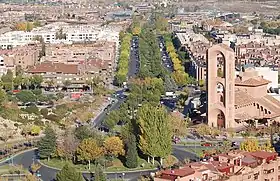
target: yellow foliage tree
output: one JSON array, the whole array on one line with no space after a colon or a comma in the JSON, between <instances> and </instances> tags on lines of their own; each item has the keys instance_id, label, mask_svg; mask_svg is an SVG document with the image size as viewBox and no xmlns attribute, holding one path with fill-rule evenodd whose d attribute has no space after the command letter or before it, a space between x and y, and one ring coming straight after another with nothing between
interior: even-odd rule
<instances>
[{"instance_id":1,"label":"yellow foliage tree","mask_svg":"<svg viewBox=\"0 0 280 181\"><path fill-rule=\"evenodd\" d=\"M136 36L137 35L138 37L141 32L141 27L139 26L135 26L132 30L132 34Z\"/></svg>"},{"instance_id":2,"label":"yellow foliage tree","mask_svg":"<svg viewBox=\"0 0 280 181\"><path fill-rule=\"evenodd\" d=\"M174 116L170 115L169 118L170 121L172 126L172 131L174 136L185 136L187 133L188 124L187 120L183 119L182 118L178 116Z\"/></svg>"},{"instance_id":3,"label":"yellow foliage tree","mask_svg":"<svg viewBox=\"0 0 280 181\"><path fill-rule=\"evenodd\" d=\"M31 166L31 170L33 174L37 172L41 167L41 165L39 164L32 164Z\"/></svg>"},{"instance_id":4,"label":"yellow foliage tree","mask_svg":"<svg viewBox=\"0 0 280 181\"><path fill-rule=\"evenodd\" d=\"M260 149L264 151L276 152L275 151L275 150L270 141L268 139L265 144L261 146L261 148Z\"/></svg>"},{"instance_id":5,"label":"yellow foliage tree","mask_svg":"<svg viewBox=\"0 0 280 181\"><path fill-rule=\"evenodd\" d=\"M84 139L80 144L77 149L77 154L78 160L83 161L87 161L89 167L88 167L90 170L90 165L91 161L96 159L102 156L103 152L103 149L98 145L96 140L92 138L88 138L90 139Z\"/></svg>"},{"instance_id":6,"label":"yellow foliage tree","mask_svg":"<svg viewBox=\"0 0 280 181\"><path fill-rule=\"evenodd\" d=\"M104 144L104 148L107 155L113 156L124 155L125 151L124 150L124 146L122 141L119 137L113 136L114 137L110 137L105 140Z\"/></svg>"},{"instance_id":7,"label":"yellow foliage tree","mask_svg":"<svg viewBox=\"0 0 280 181\"><path fill-rule=\"evenodd\" d=\"M37 179L36 176L29 174L22 180L27 181L38 181L38 177Z\"/></svg>"},{"instance_id":8,"label":"yellow foliage tree","mask_svg":"<svg viewBox=\"0 0 280 181\"><path fill-rule=\"evenodd\" d=\"M28 22L19 22L21 23L17 23L15 26L15 29L21 31L31 31L33 28L34 27L32 23Z\"/></svg>"},{"instance_id":9,"label":"yellow foliage tree","mask_svg":"<svg viewBox=\"0 0 280 181\"><path fill-rule=\"evenodd\" d=\"M39 135L41 131L41 128L40 127L36 125L32 125L31 130L31 135Z\"/></svg>"},{"instance_id":10,"label":"yellow foliage tree","mask_svg":"<svg viewBox=\"0 0 280 181\"><path fill-rule=\"evenodd\" d=\"M256 151L260 150L260 149L259 145L258 140L254 139L246 139L245 141L240 144L240 150L242 150L250 152Z\"/></svg>"},{"instance_id":11,"label":"yellow foliage tree","mask_svg":"<svg viewBox=\"0 0 280 181\"><path fill-rule=\"evenodd\" d=\"M177 158L172 155L170 155L165 158L167 159L164 159L163 164L163 165L165 168L169 168L178 162Z\"/></svg>"}]
</instances>

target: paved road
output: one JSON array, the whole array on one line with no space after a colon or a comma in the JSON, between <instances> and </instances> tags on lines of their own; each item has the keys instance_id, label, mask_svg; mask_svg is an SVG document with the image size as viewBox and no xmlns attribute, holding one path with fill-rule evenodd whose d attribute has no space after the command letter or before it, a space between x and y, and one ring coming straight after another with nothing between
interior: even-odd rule
<instances>
[{"instance_id":1,"label":"paved road","mask_svg":"<svg viewBox=\"0 0 280 181\"><path fill-rule=\"evenodd\" d=\"M160 49L161 53L162 63L166 69L170 72L174 72L172 71L174 70L172 61L167 51L165 43L163 36L159 36L158 39Z\"/></svg>"},{"instance_id":2,"label":"paved road","mask_svg":"<svg viewBox=\"0 0 280 181\"><path fill-rule=\"evenodd\" d=\"M38 164L37 159L39 157L35 156L37 155L35 150L32 150L18 155L13 158L13 162L14 164L23 165L24 168L29 169L30 166L33 162ZM138 171L134 172L131 172L123 174L123 172L109 173L107 173L107 175L108 179L125 178L123 179L132 180L137 180L138 177L142 175L149 175L151 171ZM180 161L182 161L186 158L193 160L197 159L197 158L194 153L187 152L186 149L189 146L183 146L175 145L173 148L173 155L177 157ZM43 177L40 178L44 181L53 181L56 175L57 171L56 169L53 169L43 166L39 169L39 171ZM93 174L87 173L83 173L84 178L88 179L92 178ZM11 160L9 160L2 164L7 164L11 163Z\"/></svg>"},{"instance_id":3,"label":"paved road","mask_svg":"<svg viewBox=\"0 0 280 181\"><path fill-rule=\"evenodd\" d=\"M110 113L109 112L119 108L119 107L126 99L127 98L123 96L125 95L118 95L116 99L117 99L115 103L113 103L110 107L109 105L107 111L104 111L99 114L92 122L92 125L96 127L100 126L105 118L106 117L106 113Z\"/></svg>"},{"instance_id":4,"label":"paved road","mask_svg":"<svg viewBox=\"0 0 280 181\"><path fill-rule=\"evenodd\" d=\"M139 38L137 36L133 36L131 42L130 58L129 67L128 77L130 78L134 78L137 74L139 71L140 66L139 51Z\"/></svg>"}]
</instances>

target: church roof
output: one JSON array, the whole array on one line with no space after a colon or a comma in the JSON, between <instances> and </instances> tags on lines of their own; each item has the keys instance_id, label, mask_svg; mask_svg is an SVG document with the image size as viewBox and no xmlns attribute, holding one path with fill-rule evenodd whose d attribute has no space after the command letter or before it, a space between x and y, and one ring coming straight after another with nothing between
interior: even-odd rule
<instances>
[{"instance_id":1,"label":"church roof","mask_svg":"<svg viewBox=\"0 0 280 181\"><path fill-rule=\"evenodd\" d=\"M271 82L271 81L265 79L261 77L257 77L259 78L250 78L246 80L242 81L242 79L240 78L236 78L235 81L235 85L240 86L247 86L254 87L258 86L265 85Z\"/></svg>"},{"instance_id":2,"label":"church roof","mask_svg":"<svg viewBox=\"0 0 280 181\"><path fill-rule=\"evenodd\" d=\"M252 103L254 102L254 98L247 93L243 91L239 90L236 90L235 93L235 104L236 106L243 105L247 104Z\"/></svg>"}]
</instances>

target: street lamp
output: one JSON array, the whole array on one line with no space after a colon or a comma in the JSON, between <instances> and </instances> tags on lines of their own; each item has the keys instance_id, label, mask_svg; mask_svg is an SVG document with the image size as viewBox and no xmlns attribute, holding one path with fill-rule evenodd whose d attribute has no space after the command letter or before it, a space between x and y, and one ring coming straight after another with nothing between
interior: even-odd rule
<instances>
[{"instance_id":1,"label":"street lamp","mask_svg":"<svg viewBox=\"0 0 280 181\"><path fill-rule=\"evenodd\" d=\"M123 181L124 179L125 173L122 173Z\"/></svg>"}]
</instances>

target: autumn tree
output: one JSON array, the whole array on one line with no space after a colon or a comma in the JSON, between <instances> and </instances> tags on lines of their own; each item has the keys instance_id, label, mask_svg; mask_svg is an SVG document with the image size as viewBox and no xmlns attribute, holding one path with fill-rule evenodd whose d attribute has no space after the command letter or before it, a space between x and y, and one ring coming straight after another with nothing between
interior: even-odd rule
<instances>
[{"instance_id":1,"label":"autumn tree","mask_svg":"<svg viewBox=\"0 0 280 181\"><path fill-rule=\"evenodd\" d=\"M169 116L170 123L173 135L178 137L185 136L187 133L188 124L187 120L184 120L186 119L179 117L181 116L175 115L174 114Z\"/></svg>"},{"instance_id":2,"label":"autumn tree","mask_svg":"<svg viewBox=\"0 0 280 181\"><path fill-rule=\"evenodd\" d=\"M88 167L90 171L90 167L91 161L92 161L102 156L103 152L103 149L98 145L96 140L92 138L88 138L88 139L83 140L78 147L77 152L77 154L78 160L83 161L87 161L88 163Z\"/></svg>"},{"instance_id":3,"label":"autumn tree","mask_svg":"<svg viewBox=\"0 0 280 181\"><path fill-rule=\"evenodd\" d=\"M119 155L124 155L124 146L122 141L119 137L113 136L114 137L109 137L106 139L105 140L104 144L105 154L113 157L117 157Z\"/></svg>"},{"instance_id":4,"label":"autumn tree","mask_svg":"<svg viewBox=\"0 0 280 181\"><path fill-rule=\"evenodd\" d=\"M166 159L165 159L163 163L163 167L168 168L169 168L174 165L174 164L178 162L178 160L176 159L177 158L171 155L168 155Z\"/></svg>"},{"instance_id":5,"label":"autumn tree","mask_svg":"<svg viewBox=\"0 0 280 181\"><path fill-rule=\"evenodd\" d=\"M260 149L264 151L268 151L275 152L275 150L273 146L272 145L270 140L267 140L264 144L260 146Z\"/></svg>"},{"instance_id":6,"label":"autumn tree","mask_svg":"<svg viewBox=\"0 0 280 181\"><path fill-rule=\"evenodd\" d=\"M64 159L73 161L73 162L77 161L74 159L76 158L75 156L76 150L79 144L79 141L72 132L73 131L66 131L66 133L64 134L61 142L57 144L56 148L56 152L55 154L56 156Z\"/></svg>"},{"instance_id":7,"label":"autumn tree","mask_svg":"<svg viewBox=\"0 0 280 181\"><path fill-rule=\"evenodd\" d=\"M136 26L132 29L132 33L134 36L138 36L141 32L141 27L140 26Z\"/></svg>"},{"instance_id":8,"label":"autumn tree","mask_svg":"<svg viewBox=\"0 0 280 181\"><path fill-rule=\"evenodd\" d=\"M240 146L240 150L242 150L250 152L256 151L260 150L259 144L257 139L247 139L241 143Z\"/></svg>"},{"instance_id":9,"label":"autumn tree","mask_svg":"<svg viewBox=\"0 0 280 181\"><path fill-rule=\"evenodd\" d=\"M81 173L77 172L75 168L68 163L62 168L62 170L57 173L56 177L56 181L84 181L84 180Z\"/></svg>"},{"instance_id":10,"label":"autumn tree","mask_svg":"<svg viewBox=\"0 0 280 181\"><path fill-rule=\"evenodd\" d=\"M27 174L27 176L22 180L25 181L38 181L37 177L35 175Z\"/></svg>"},{"instance_id":11,"label":"autumn tree","mask_svg":"<svg viewBox=\"0 0 280 181\"><path fill-rule=\"evenodd\" d=\"M139 147L147 156L148 154L148 162L151 155L152 159L152 163L154 164L154 157L160 157L161 159L161 165L162 163L162 158L164 158L170 154L171 152L171 140L172 134L169 121L167 112L164 107L161 106L157 107L153 107L152 105L148 104L144 104L138 111L138 122L140 133L139 137L140 137Z\"/></svg>"},{"instance_id":12,"label":"autumn tree","mask_svg":"<svg viewBox=\"0 0 280 181\"><path fill-rule=\"evenodd\" d=\"M41 167L41 165L39 164L32 164L31 167L30 167L33 174L37 172Z\"/></svg>"}]
</instances>

